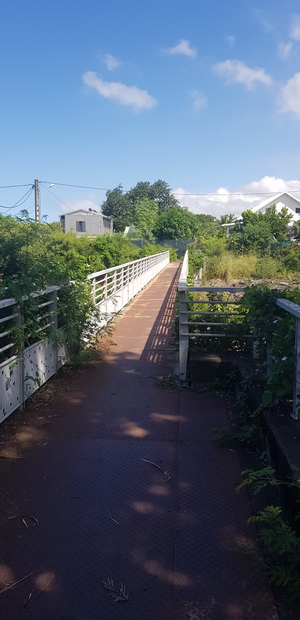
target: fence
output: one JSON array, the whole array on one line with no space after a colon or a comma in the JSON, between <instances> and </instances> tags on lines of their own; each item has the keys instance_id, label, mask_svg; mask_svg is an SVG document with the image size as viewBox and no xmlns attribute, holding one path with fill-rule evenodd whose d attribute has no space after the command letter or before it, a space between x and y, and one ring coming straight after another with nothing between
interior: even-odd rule
<instances>
[{"instance_id":1,"label":"fence","mask_svg":"<svg viewBox=\"0 0 300 620\"><path fill-rule=\"evenodd\" d=\"M113 268L94 273L88 276L88 280L91 282L94 300L96 305L100 311L100 316L101 326L105 324L118 312L169 263L169 251L139 259Z\"/></svg>"},{"instance_id":2,"label":"fence","mask_svg":"<svg viewBox=\"0 0 300 620\"><path fill-rule=\"evenodd\" d=\"M0 423L18 408L22 408L28 398L67 362L67 349L63 328L59 324L59 286L52 286L39 293L34 293L29 297L24 297L20 304L14 298L0 300ZM100 328L108 322L119 311L169 263L169 251L147 257L119 266L92 274L88 278L91 283L94 300L99 310L100 318ZM38 315L34 317L35 328L31 329L28 317L28 309L31 298L35 298ZM26 347L22 348L25 340Z\"/></svg>"},{"instance_id":3,"label":"fence","mask_svg":"<svg viewBox=\"0 0 300 620\"><path fill-rule=\"evenodd\" d=\"M216 316L221 317L225 317L237 315L241 317L244 316L238 310L238 305L246 288L230 287L193 287L187 285L188 275L188 250L185 255L180 276L178 285L179 307L179 371L181 380L186 381L187 373L189 346L190 338L236 338L236 334L230 334L226 328L232 326L230 322L219 320L218 322L202 321L190 321L189 317L195 315L209 316L209 318ZM292 417L298 420L300 405L300 306L286 299L280 298L276 300L276 305L295 317L295 368L293 398L293 410ZM189 305L194 304L231 305L232 312L212 311L189 311ZM213 293L217 299L218 293L228 293L232 298L226 301L218 299L200 300L191 300L187 295L192 292L199 292L199 297L204 293ZM205 331L200 333L195 333L190 330L191 326L202 326ZM211 332L211 327L219 327L222 326L222 333ZM267 357L267 363L270 367L271 361L270 350L268 346ZM252 338L251 334L240 334L240 339Z\"/></svg>"},{"instance_id":4,"label":"fence","mask_svg":"<svg viewBox=\"0 0 300 620\"><path fill-rule=\"evenodd\" d=\"M190 339L202 338L217 339L221 338L240 339L244 340L252 337L248 334L239 333L230 333L230 328L237 326L236 322L227 321L227 317L243 317L242 313L238 310L245 288L241 287L219 287L187 286L188 274L188 250L185 255L180 276L178 285L179 305L179 369L181 381L185 381L187 376L187 368ZM199 310L188 310L191 304L199 307ZM197 299L191 299L190 293L197 293ZM226 306L231 306L228 311L223 311ZM196 332L191 330L195 327L198 331ZM226 299L224 300L224 293L226 293ZM216 310L211 309L216 306ZM209 309L205 308L209 305Z\"/></svg>"}]
</instances>

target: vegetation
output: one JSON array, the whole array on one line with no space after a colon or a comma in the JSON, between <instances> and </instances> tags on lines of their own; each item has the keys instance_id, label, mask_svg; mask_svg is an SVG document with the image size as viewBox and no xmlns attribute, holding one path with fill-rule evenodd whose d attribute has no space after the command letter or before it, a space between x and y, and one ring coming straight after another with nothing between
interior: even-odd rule
<instances>
[{"instance_id":1,"label":"vegetation","mask_svg":"<svg viewBox=\"0 0 300 620\"><path fill-rule=\"evenodd\" d=\"M102 210L104 214L112 217L114 221L114 230L119 231L124 231L125 227L134 225L137 229L141 238L148 240L154 237L161 239L190 239L195 237L201 226L197 216L180 206L176 198L172 195L171 190L166 182L159 180L152 184L148 182L140 182L125 194L121 185L107 192L105 201L102 205Z\"/></svg>"},{"instance_id":2,"label":"vegetation","mask_svg":"<svg viewBox=\"0 0 300 620\"><path fill-rule=\"evenodd\" d=\"M18 343L18 348L27 345L35 339L44 337L44 332L37 330L44 324L35 320L40 312L38 308L40 300L29 295L35 291L42 291L46 286L60 285L60 306L59 325L65 325L69 349L73 357L78 354L83 343L82 334L87 328L96 311L92 298L90 287L86 279L88 274L136 259L151 254L160 252L165 249L158 246L146 246L141 250L119 233L112 236L106 235L90 239L83 236L77 237L72 233L64 233L58 223L49 224L45 223L39 224L29 220L25 211L20 218L0 216L0 299L13 297L22 304L27 326L24 335L15 328L14 341ZM23 296L29 296L26 302L22 302Z\"/></svg>"},{"instance_id":3,"label":"vegetation","mask_svg":"<svg viewBox=\"0 0 300 620\"><path fill-rule=\"evenodd\" d=\"M291 598L299 598L300 576L300 538L288 523L282 518L282 509L278 506L268 505L256 515L250 518L248 522L258 524L259 529L258 532L259 538L267 554L268 570L271 584L277 587L283 587ZM236 489L238 493L242 488L247 487L256 495L267 486L270 485L277 487L283 486L292 488L299 492L300 488L300 480L283 481L276 478L274 469L268 465L258 470L248 469L242 472L242 481Z\"/></svg>"}]
</instances>

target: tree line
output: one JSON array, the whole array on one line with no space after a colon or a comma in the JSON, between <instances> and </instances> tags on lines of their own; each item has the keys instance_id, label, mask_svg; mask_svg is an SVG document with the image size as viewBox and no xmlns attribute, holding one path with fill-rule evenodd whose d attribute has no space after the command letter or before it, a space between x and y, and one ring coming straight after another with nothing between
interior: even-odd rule
<instances>
[{"instance_id":1,"label":"tree line","mask_svg":"<svg viewBox=\"0 0 300 620\"><path fill-rule=\"evenodd\" d=\"M100 208L104 214L113 218L115 232L123 232L127 227L134 226L134 231L130 236L147 240L156 239L189 239L194 238L199 230L199 222L197 216L181 206L176 198L172 195L170 187L166 182L160 179L152 184L142 181L137 183L135 187L124 193L122 184L107 192L106 199Z\"/></svg>"}]
</instances>

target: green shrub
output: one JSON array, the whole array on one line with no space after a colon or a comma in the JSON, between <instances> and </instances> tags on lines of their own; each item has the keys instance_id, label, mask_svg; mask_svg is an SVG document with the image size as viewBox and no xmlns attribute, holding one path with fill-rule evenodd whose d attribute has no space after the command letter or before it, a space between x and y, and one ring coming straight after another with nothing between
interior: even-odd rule
<instances>
[{"instance_id":1,"label":"green shrub","mask_svg":"<svg viewBox=\"0 0 300 620\"><path fill-rule=\"evenodd\" d=\"M281 265L279 261L269 256L265 256L264 258L259 258L256 264L255 269L251 275L255 278L260 279L269 279L276 278L279 274L281 270Z\"/></svg>"},{"instance_id":2,"label":"green shrub","mask_svg":"<svg viewBox=\"0 0 300 620\"><path fill-rule=\"evenodd\" d=\"M221 279L225 281L232 279L246 279L252 277L255 270L258 259L256 255L252 254L244 255L237 255L227 252L221 255L208 257L206 271L206 277L208 280L213 279Z\"/></svg>"},{"instance_id":3,"label":"green shrub","mask_svg":"<svg viewBox=\"0 0 300 620\"><path fill-rule=\"evenodd\" d=\"M284 260L284 264L287 269L292 272L300 272L300 246L298 245L296 246L290 246L292 247L286 249Z\"/></svg>"}]
</instances>

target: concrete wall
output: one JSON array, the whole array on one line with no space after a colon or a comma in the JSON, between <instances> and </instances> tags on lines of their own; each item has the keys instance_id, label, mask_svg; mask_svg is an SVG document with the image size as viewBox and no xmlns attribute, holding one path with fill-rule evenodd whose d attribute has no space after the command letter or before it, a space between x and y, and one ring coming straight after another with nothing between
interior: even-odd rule
<instances>
[{"instance_id":1,"label":"concrete wall","mask_svg":"<svg viewBox=\"0 0 300 620\"><path fill-rule=\"evenodd\" d=\"M93 212L89 212L82 210L71 213L66 213L64 216L64 228L65 232L74 232L78 236L94 236L101 235L105 233L112 234L113 230L113 225L112 220L101 214ZM83 228L86 229L81 231L76 229L76 222L84 222Z\"/></svg>"}]
</instances>

